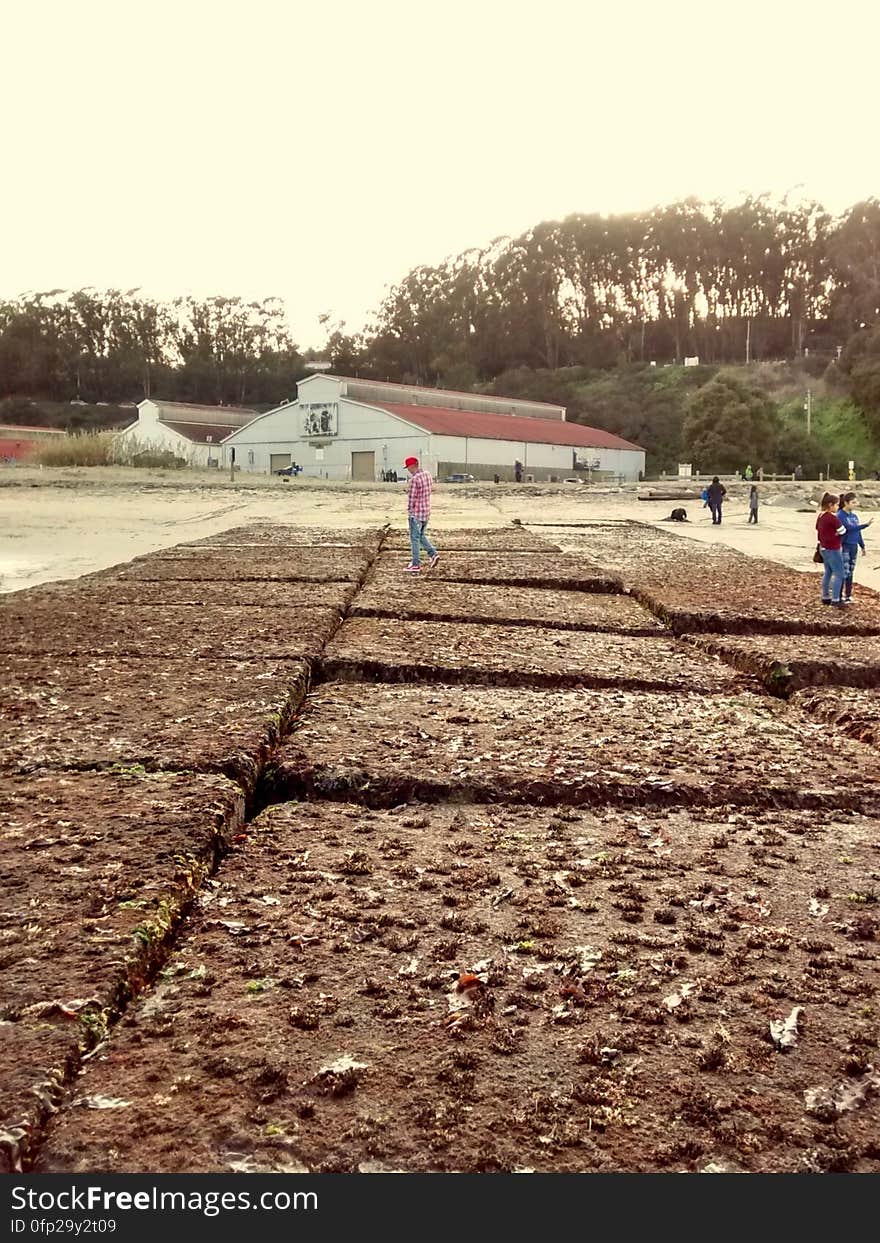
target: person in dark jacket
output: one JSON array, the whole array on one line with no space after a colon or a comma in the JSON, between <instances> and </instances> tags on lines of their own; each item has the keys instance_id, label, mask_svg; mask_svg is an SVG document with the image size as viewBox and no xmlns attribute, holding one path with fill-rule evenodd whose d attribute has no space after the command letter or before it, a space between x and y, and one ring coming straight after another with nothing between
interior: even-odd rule
<instances>
[{"instance_id":1,"label":"person in dark jacket","mask_svg":"<svg viewBox=\"0 0 880 1243\"><path fill-rule=\"evenodd\" d=\"M846 600L850 600L852 596L854 575L859 551L865 552L865 546L862 531L870 526L873 520L864 523L860 523L858 514L852 508L857 495L853 492L848 492L841 495L837 517L845 529L842 548L844 579L842 597Z\"/></svg>"},{"instance_id":2,"label":"person in dark jacket","mask_svg":"<svg viewBox=\"0 0 880 1243\"><path fill-rule=\"evenodd\" d=\"M720 525L722 521L722 506L723 500L726 495L726 488L720 483L719 479L716 475L707 489L707 498L712 517L713 524Z\"/></svg>"},{"instance_id":3,"label":"person in dark jacket","mask_svg":"<svg viewBox=\"0 0 880 1243\"><path fill-rule=\"evenodd\" d=\"M749 501L749 515L748 522L757 524L758 520L758 511L759 499L757 486L752 485L750 490Z\"/></svg>"}]
</instances>

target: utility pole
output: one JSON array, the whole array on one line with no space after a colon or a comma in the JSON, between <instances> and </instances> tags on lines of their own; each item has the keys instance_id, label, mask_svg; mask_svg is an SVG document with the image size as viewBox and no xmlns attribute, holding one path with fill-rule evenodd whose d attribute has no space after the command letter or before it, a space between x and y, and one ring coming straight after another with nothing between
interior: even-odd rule
<instances>
[{"instance_id":1,"label":"utility pole","mask_svg":"<svg viewBox=\"0 0 880 1243\"><path fill-rule=\"evenodd\" d=\"M811 426L812 400L811 391L808 387L804 404L804 409L806 413L806 430L808 438L811 434Z\"/></svg>"}]
</instances>

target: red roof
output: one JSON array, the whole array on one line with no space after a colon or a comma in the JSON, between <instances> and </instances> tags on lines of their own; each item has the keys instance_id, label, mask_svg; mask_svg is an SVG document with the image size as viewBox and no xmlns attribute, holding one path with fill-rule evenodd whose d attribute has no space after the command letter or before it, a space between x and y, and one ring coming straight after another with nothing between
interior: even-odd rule
<instances>
[{"instance_id":1,"label":"red roof","mask_svg":"<svg viewBox=\"0 0 880 1243\"><path fill-rule=\"evenodd\" d=\"M575 423L498 414L490 414L430 407L371 402L365 403L385 410L433 434L517 441L528 443L565 445L574 447L620 449L641 451L642 447L603 430Z\"/></svg>"},{"instance_id":2,"label":"red roof","mask_svg":"<svg viewBox=\"0 0 880 1243\"><path fill-rule=\"evenodd\" d=\"M188 422L173 422L162 419L160 424L169 428L194 443L207 444L209 435L213 443L218 443L233 432L241 429L233 426L213 425Z\"/></svg>"}]
</instances>

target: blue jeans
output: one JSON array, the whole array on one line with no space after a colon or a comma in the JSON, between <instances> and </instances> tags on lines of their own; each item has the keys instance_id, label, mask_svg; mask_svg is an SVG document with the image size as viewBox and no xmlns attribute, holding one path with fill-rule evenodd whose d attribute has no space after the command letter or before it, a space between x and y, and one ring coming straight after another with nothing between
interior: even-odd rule
<instances>
[{"instance_id":1,"label":"blue jeans","mask_svg":"<svg viewBox=\"0 0 880 1243\"><path fill-rule=\"evenodd\" d=\"M436 550L426 536L427 520L422 520L410 514L409 519L409 531L412 554L412 565L420 565L420 549L424 548L429 557L436 556Z\"/></svg>"},{"instance_id":2,"label":"blue jeans","mask_svg":"<svg viewBox=\"0 0 880 1243\"><path fill-rule=\"evenodd\" d=\"M844 592L846 596L851 596L852 593L854 576L860 545L849 545L845 544L842 549L844 586Z\"/></svg>"},{"instance_id":3,"label":"blue jeans","mask_svg":"<svg viewBox=\"0 0 880 1243\"><path fill-rule=\"evenodd\" d=\"M822 582L822 597L839 603L844 577L844 564L841 550L830 550L822 548L821 555L825 566Z\"/></svg>"}]
</instances>

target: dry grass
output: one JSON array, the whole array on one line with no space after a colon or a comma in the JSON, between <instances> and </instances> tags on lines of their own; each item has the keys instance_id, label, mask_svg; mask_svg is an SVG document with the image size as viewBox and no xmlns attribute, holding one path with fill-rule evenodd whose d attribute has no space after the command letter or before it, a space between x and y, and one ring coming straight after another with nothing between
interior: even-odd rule
<instances>
[{"instance_id":1,"label":"dry grass","mask_svg":"<svg viewBox=\"0 0 880 1243\"><path fill-rule=\"evenodd\" d=\"M38 445L31 458L31 462L44 466L58 467L65 466L108 466L117 465L119 461L115 433L109 432L100 432L68 435Z\"/></svg>"}]
</instances>

